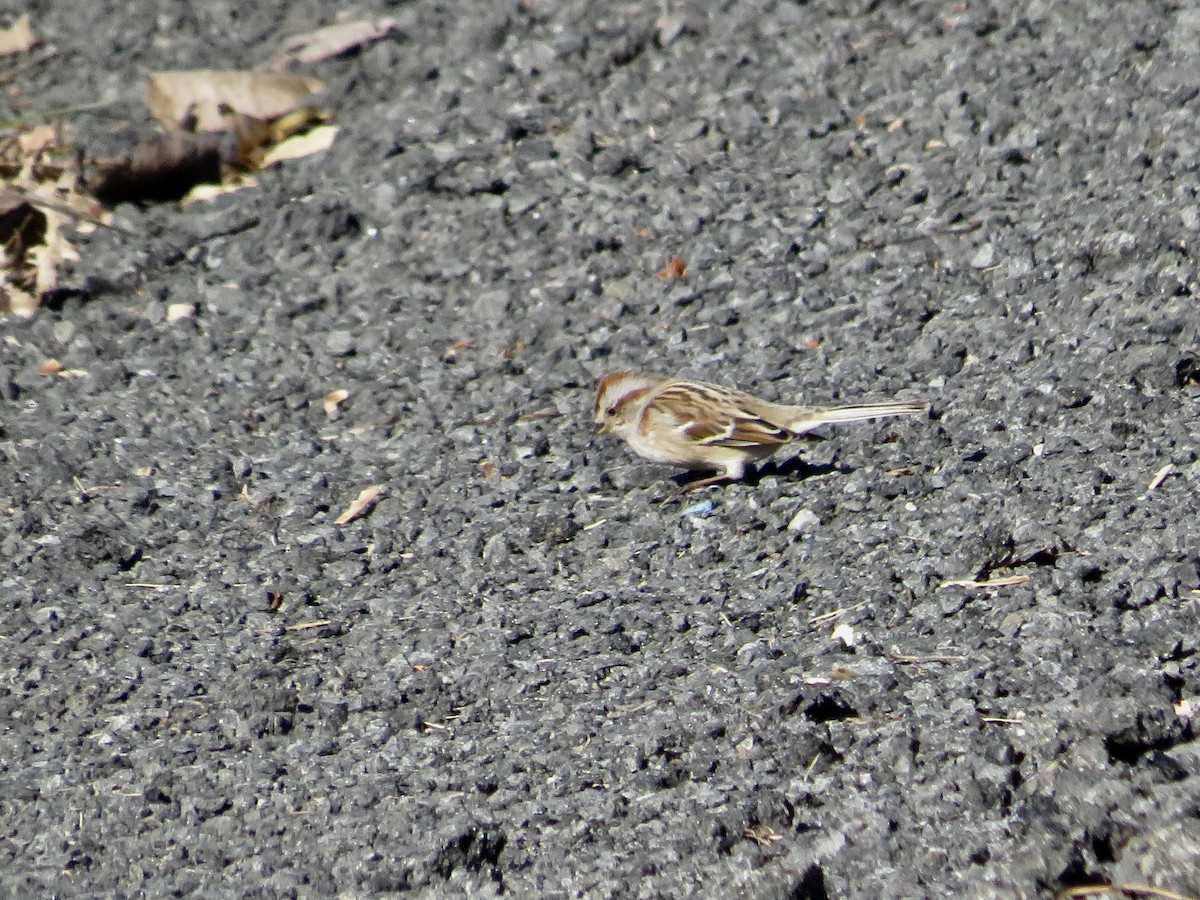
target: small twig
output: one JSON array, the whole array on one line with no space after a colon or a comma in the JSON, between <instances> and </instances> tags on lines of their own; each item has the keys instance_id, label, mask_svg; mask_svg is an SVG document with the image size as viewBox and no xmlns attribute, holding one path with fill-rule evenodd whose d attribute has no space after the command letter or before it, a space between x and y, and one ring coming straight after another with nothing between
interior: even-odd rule
<instances>
[{"instance_id":1,"label":"small twig","mask_svg":"<svg viewBox=\"0 0 1200 900\"><path fill-rule=\"evenodd\" d=\"M1175 469L1174 464L1166 464L1153 476L1146 489L1147 493L1152 492L1162 485L1168 477L1174 473Z\"/></svg>"},{"instance_id":2,"label":"small twig","mask_svg":"<svg viewBox=\"0 0 1200 900\"><path fill-rule=\"evenodd\" d=\"M770 826L765 824L759 823L759 824L748 826L743 830L743 836L757 844L766 847L783 840L783 835L775 830Z\"/></svg>"},{"instance_id":3,"label":"small twig","mask_svg":"<svg viewBox=\"0 0 1200 900\"><path fill-rule=\"evenodd\" d=\"M133 583L126 583L126 587L133 588L156 590L160 592L165 592L173 589L179 587L179 585L171 584L163 584L151 583L135 582Z\"/></svg>"},{"instance_id":4,"label":"small twig","mask_svg":"<svg viewBox=\"0 0 1200 900\"><path fill-rule=\"evenodd\" d=\"M816 625L831 621L860 608L869 602L864 600L850 606L833 610L829 612L810 617L807 624Z\"/></svg>"},{"instance_id":5,"label":"small twig","mask_svg":"<svg viewBox=\"0 0 1200 900\"><path fill-rule=\"evenodd\" d=\"M1099 893L1118 892L1155 898L1163 900L1198 900L1196 898L1173 891L1148 885L1125 883L1113 883L1072 886L1061 890L1055 895L1055 900L1068 900L1072 898L1084 897Z\"/></svg>"},{"instance_id":6,"label":"small twig","mask_svg":"<svg viewBox=\"0 0 1200 900\"><path fill-rule=\"evenodd\" d=\"M101 492L118 490L122 488L123 484L95 485L87 486L77 476L73 476L73 480L78 491L82 494L89 497Z\"/></svg>"},{"instance_id":7,"label":"small twig","mask_svg":"<svg viewBox=\"0 0 1200 900\"><path fill-rule=\"evenodd\" d=\"M928 662L947 663L965 661L969 657L961 655L907 655L894 651L889 654L889 658L898 663L924 663Z\"/></svg>"},{"instance_id":8,"label":"small twig","mask_svg":"<svg viewBox=\"0 0 1200 900\"><path fill-rule=\"evenodd\" d=\"M551 406L528 413L521 414L517 416L515 421L521 422L562 417L564 414ZM500 417L493 415L475 419L468 423L475 426L491 426L496 424L500 421Z\"/></svg>"},{"instance_id":9,"label":"small twig","mask_svg":"<svg viewBox=\"0 0 1200 900\"><path fill-rule=\"evenodd\" d=\"M332 620L326 619L312 621L285 626L285 631L288 632L306 630L321 627L332 624Z\"/></svg>"},{"instance_id":10,"label":"small twig","mask_svg":"<svg viewBox=\"0 0 1200 900\"><path fill-rule=\"evenodd\" d=\"M58 213L76 221L86 222L96 227L113 231L131 237L142 239L142 235L134 229L119 223L110 223L54 200L26 193L18 188L8 184L0 190L0 198L14 198L34 206L40 206Z\"/></svg>"},{"instance_id":11,"label":"small twig","mask_svg":"<svg viewBox=\"0 0 1200 900\"><path fill-rule=\"evenodd\" d=\"M818 752L806 768L804 773L803 782L808 783L812 772L821 757L821 753Z\"/></svg>"},{"instance_id":12,"label":"small twig","mask_svg":"<svg viewBox=\"0 0 1200 900\"><path fill-rule=\"evenodd\" d=\"M547 407L530 413L523 414L518 416L517 421L532 421L542 419L549 419L562 417L563 413L554 408Z\"/></svg>"},{"instance_id":13,"label":"small twig","mask_svg":"<svg viewBox=\"0 0 1200 900\"><path fill-rule=\"evenodd\" d=\"M1003 577L981 581L970 579L964 579L948 580L939 585L939 589L950 587L958 587L992 589L1023 584L1031 580L1029 575L1014 575L1013 576Z\"/></svg>"}]
</instances>

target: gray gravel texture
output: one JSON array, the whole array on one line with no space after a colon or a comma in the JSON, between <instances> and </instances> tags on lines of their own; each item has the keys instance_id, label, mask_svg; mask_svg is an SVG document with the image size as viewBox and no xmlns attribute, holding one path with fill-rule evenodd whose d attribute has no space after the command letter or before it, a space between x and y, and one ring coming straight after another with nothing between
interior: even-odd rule
<instances>
[{"instance_id":1,"label":"gray gravel texture","mask_svg":"<svg viewBox=\"0 0 1200 900\"><path fill-rule=\"evenodd\" d=\"M259 187L193 207L119 208L118 221L144 239L103 230L80 240L82 257L34 321L0 321L0 893L9 896L445 897L1049 897L1061 886L1114 878L1200 895L1198 317L1200 9L1190 3L992 2L625 3L448 1L353 5L352 14L395 16L396 36L308 70L326 80L341 133L332 151L263 172ZM140 81L160 68L251 67L332 14L324 4L126 3L31 3L34 25L59 52L12 82L36 109L103 103L71 117L78 139L98 153L150 132ZM594 381L618 365L686 373L801 402L928 397L927 418L845 426L740 483L673 500L672 470L639 461L589 425ZM339 527L337 515L369 484L385 491L368 515ZM35 367L50 356L86 377L43 377ZM1028 581L985 589L942 584L1014 576ZM684 279L655 276L674 253L688 261ZM321 398L339 387L351 395L331 418ZM195 318L167 321L174 303L196 304Z\"/></svg>"}]
</instances>

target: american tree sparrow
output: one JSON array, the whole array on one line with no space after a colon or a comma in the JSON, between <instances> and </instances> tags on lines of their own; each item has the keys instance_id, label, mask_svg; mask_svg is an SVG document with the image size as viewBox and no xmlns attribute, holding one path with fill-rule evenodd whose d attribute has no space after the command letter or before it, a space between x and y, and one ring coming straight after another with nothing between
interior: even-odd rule
<instances>
[{"instance_id":1,"label":"american tree sparrow","mask_svg":"<svg viewBox=\"0 0 1200 900\"><path fill-rule=\"evenodd\" d=\"M658 375L631 371L615 371L604 376L598 386L593 417L601 433L613 433L624 439L635 453L646 459L691 470L716 472L713 476L687 485L689 490L718 482L742 479L747 465L763 460L794 439L824 425L884 417L920 414L928 405L914 400L831 407L793 406L769 402L738 390L704 382L674 379Z\"/></svg>"}]
</instances>

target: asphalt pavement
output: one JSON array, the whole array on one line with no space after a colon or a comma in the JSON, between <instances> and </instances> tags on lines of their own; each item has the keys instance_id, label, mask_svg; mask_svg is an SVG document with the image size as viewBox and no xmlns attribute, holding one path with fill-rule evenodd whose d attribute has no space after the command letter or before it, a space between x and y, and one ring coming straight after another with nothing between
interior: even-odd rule
<instances>
[{"instance_id":1,"label":"asphalt pavement","mask_svg":"<svg viewBox=\"0 0 1200 900\"><path fill-rule=\"evenodd\" d=\"M117 207L117 226L74 237L80 255L33 319L0 318L0 893L9 896L784 898L1047 897L1070 885L1125 881L1200 897L1200 516L1200 275L1200 12L1194 3L987 2L447 2L358 3L348 13L396 20L389 36L302 70L322 79L339 136L330 150L260 172L257 186L201 203ZM155 130L141 98L145 76L165 69L248 68L270 60L287 38L331 21L328 5L307 3L49 3L29 10L51 53L10 76L2 106L57 115L88 152L115 153ZM787 403L928 400L927 415L831 428L737 483L680 496L675 470L640 460L590 423L596 380L621 367L715 380ZM379 492L356 519L336 521L369 488Z\"/></svg>"}]
</instances>

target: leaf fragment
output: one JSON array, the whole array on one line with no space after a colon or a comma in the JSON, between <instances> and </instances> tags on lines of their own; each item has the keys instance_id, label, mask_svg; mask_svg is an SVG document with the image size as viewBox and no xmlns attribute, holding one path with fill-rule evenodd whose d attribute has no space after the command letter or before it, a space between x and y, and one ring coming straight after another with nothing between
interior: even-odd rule
<instances>
[{"instance_id":1,"label":"leaf fragment","mask_svg":"<svg viewBox=\"0 0 1200 900\"><path fill-rule=\"evenodd\" d=\"M24 13L11 26L0 30L0 56L7 56L24 52L35 46L39 42L32 30L29 15Z\"/></svg>"},{"instance_id":2,"label":"leaf fragment","mask_svg":"<svg viewBox=\"0 0 1200 900\"><path fill-rule=\"evenodd\" d=\"M383 485L373 485L362 489L358 495L336 519L334 524L339 525L347 524L365 513L374 503L383 491Z\"/></svg>"},{"instance_id":3,"label":"leaf fragment","mask_svg":"<svg viewBox=\"0 0 1200 900\"><path fill-rule=\"evenodd\" d=\"M282 70L292 63L310 64L339 55L390 35L398 28L397 22L389 17L375 20L361 20L335 23L288 39L279 52L268 65L267 69Z\"/></svg>"},{"instance_id":4,"label":"leaf fragment","mask_svg":"<svg viewBox=\"0 0 1200 900\"><path fill-rule=\"evenodd\" d=\"M323 399L323 408L327 416L332 418L338 411L340 404L350 397L350 392L345 389L335 389L328 392Z\"/></svg>"},{"instance_id":5,"label":"leaf fragment","mask_svg":"<svg viewBox=\"0 0 1200 900\"><path fill-rule=\"evenodd\" d=\"M312 97L325 87L319 79L296 74L243 71L193 70L159 72L150 76L147 83L146 102L154 117L169 127L176 128L194 122L196 131L224 131L229 129L227 110L264 120L274 119L309 104Z\"/></svg>"},{"instance_id":6,"label":"leaf fragment","mask_svg":"<svg viewBox=\"0 0 1200 900\"><path fill-rule=\"evenodd\" d=\"M451 362L456 359L459 353L463 350L469 349L474 346L475 342L474 338L460 338L455 340L443 351L442 358L443 362Z\"/></svg>"},{"instance_id":7,"label":"leaf fragment","mask_svg":"<svg viewBox=\"0 0 1200 900\"><path fill-rule=\"evenodd\" d=\"M262 168L287 160L296 159L322 152L331 147L337 135L338 127L331 125L321 125L305 133L294 135L277 144L264 154L261 164Z\"/></svg>"},{"instance_id":8,"label":"leaf fragment","mask_svg":"<svg viewBox=\"0 0 1200 900\"><path fill-rule=\"evenodd\" d=\"M661 279L672 278L680 278L684 277L687 268L686 261L678 255L674 255L669 259L664 267L657 272L657 277Z\"/></svg>"},{"instance_id":9,"label":"leaf fragment","mask_svg":"<svg viewBox=\"0 0 1200 900\"><path fill-rule=\"evenodd\" d=\"M1030 579L1029 575L1020 574L1011 576L994 578L986 580L966 579L957 579L944 581L938 588L957 587L991 589L1026 584Z\"/></svg>"}]
</instances>

